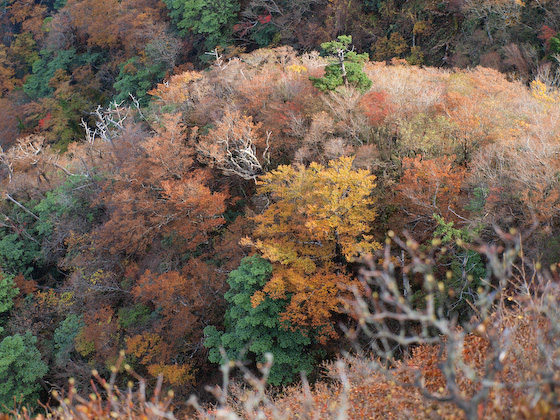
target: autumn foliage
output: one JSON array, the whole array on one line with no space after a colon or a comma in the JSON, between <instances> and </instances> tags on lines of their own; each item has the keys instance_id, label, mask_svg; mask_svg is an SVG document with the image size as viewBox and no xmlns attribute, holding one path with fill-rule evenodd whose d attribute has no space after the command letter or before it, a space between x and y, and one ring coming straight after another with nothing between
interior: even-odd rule
<instances>
[{"instance_id":1,"label":"autumn foliage","mask_svg":"<svg viewBox=\"0 0 560 420\"><path fill-rule=\"evenodd\" d=\"M298 54L292 47L264 48L248 53L217 47L206 71L185 65L172 74L173 66L205 42L188 32L189 44L176 41L160 3L70 1L48 22L48 35L36 24L56 7L20 3L24 9L7 8L17 30L27 21L32 38L19 37L0 52L1 103L9 108L0 118L0 130L7 135L0 151L0 266L16 286L0 293L8 308L1 318L1 339L33 334L41 363L48 367L43 383L63 386L71 376L79 392L92 393L91 368L107 376L125 349L122 385L144 376L149 384L173 387L179 399L194 391L208 401L204 386L217 384L221 343L231 356L242 354L242 375L251 375L267 366L267 351L282 359L270 380L286 386L304 370L315 383L305 397L297 387L266 398L303 413L310 394L316 401L315 411L326 418L344 407L349 418L382 417L462 416L473 397L480 415L527 418L552 402L544 384L530 389L544 396L535 406L523 401L519 387L489 387L483 370L501 354L495 352L501 326L519 339L510 368L497 370L495 379L507 385L525 376L540 378L548 368L523 329L550 330L540 316L519 318L529 306L524 299L545 266L557 267L560 93L544 72L529 85L489 68L444 70L407 64L409 35L393 35L373 48L381 55L392 49L404 58L390 63L364 61L359 68L373 85L360 91L352 83L324 92L312 85L333 61L315 52ZM370 368L386 353L347 359L346 374L330 362L355 348L373 350L383 339L362 336L368 324L382 317L380 307L366 302L367 314L352 310L357 299L375 299L376 294L388 300L383 308L401 308L394 319L369 331L391 334L386 346L396 349L390 372ZM265 42L281 20L287 32L297 23L251 1L252 12L239 17L255 24L242 36ZM426 11L412 9L408 29L417 45L427 45L435 28L437 4L428 1ZM444 365L454 336L465 338L459 366L455 389ZM502 296L504 308L490 307L486 333L465 327L479 318L481 297ZM490 34L497 41L501 33L496 8L470 10L473 28L488 19ZM383 268L376 271L394 279L393 290L361 281L365 261ZM339 11L338 22L354 26L352 6L333 1L326 9ZM524 280L500 289L499 279L522 272ZM123 101L109 102L111 83L118 79ZM322 358L335 373L328 384L320 381ZM383 8L363 5L372 14L397 12L395 1ZM396 346L396 339L411 340L426 331L430 340ZM34 55L33 42L59 46ZM428 308L437 309L436 326L430 317L417 319ZM508 263L491 265L490 247ZM517 408L497 409L499 401L519 401ZM102 26L104 8L115 13L115 19ZM327 27L318 25L314 36L329 39ZM507 248L518 234L523 236L523 247ZM319 11L306 2L300 18ZM142 85L142 97L125 88ZM22 80L25 65L36 69ZM426 395L450 399L433 403ZM524 353L536 371L522 363ZM488 11L479 23L476 11ZM295 7L278 1L278 8ZM102 61L105 52L115 61ZM432 279L429 291L422 282Z\"/></svg>"},{"instance_id":2,"label":"autumn foliage","mask_svg":"<svg viewBox=\"0 0 560 420\"><path fill-rule=\"evenodd\" d=\"M456 220L461 207L461 187L466 178L466 169L455 164L455 156L446 156L439 158L427 159L419 155L413 159L404 157L402 161L403 169L403 175L397 188L400 200L406 207L408 224L424 225L429 229L434 223L434 213L448 220Z\"/></svg>"},{"instance_id":3,"label":"autumn foliage","mask_svg":"<svg viewBox=\"0 0 560 420\"><path fill-rule=\"evenodd\" d=\"M276 264L277 268L272 278L264 288L264 292L274 298L284 298L290 295L290 302L284 316L296 325L319 328L332 335L333 330L328 321L332 312L339 312L342 297L352 283L342 264L374 250L379 246L369 233L369 225L375 218L374 200L371 196L376 178L364 170L353 170L351 157L343 157L336 161L331 161L327 167L314 163L308 168L301 166L282 166L261 178L259 192L263 194L270 194L271 204L262 214L255 216L256 227L252 240L246 241L256 247L264 257ZM263 298L263 294L255 294L252 302L256 307Z\"/></svg>"}]
</instances>

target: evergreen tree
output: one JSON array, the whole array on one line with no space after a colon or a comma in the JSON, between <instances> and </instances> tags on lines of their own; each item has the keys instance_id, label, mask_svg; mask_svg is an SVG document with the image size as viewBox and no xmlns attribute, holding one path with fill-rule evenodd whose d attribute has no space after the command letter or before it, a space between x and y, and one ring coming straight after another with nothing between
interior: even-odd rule
<instances>
[{"instance_id":1,"label":"evergreen tree","mask_svg":"<svg viewBox=\"0 0 560 420\"><path fill-rule=\"evenodd\" d=\"M36 99L50 96L56 90L49 82L55 75L58 69L70 73L76 68L88 64L97 63L102 58L102 54L98 53L93 53L77 54L76 49L72 49L55 51L47 50L41 50L40 54L42 58L34 60L32 67L33 74L26 79L23 89L32 99Z\"/></svg>"},{"instance_id":2,"label":"evergreen tree","mask_svg":"<svg viewBox=\"0 0 560 420\"><path fill-rule=\"evenodd\" d=\"M19 289L15 287L14 280L14 276L10 275L0 272L0 314L7 312L13 307L13 298L19 293Z\"/></svg>"},{"instance_id":3,"label":"evergreen tree","mask_svg":"<svg viewBox=\"0 0 560 420\"><path fill-rule=\"evenodd\" d=\"M9 411L13 406L14 397L24 404L34 404L37 398L40 387L38 379L43 377L47 372L47 365L41 360L41 356L35 345L37 339L29 331L24 335L17 334L5 337L0 343L0 410L5 411Z\"/></svg>"},{"instance_id":4,"label":"evergreen tree","mask_svg":"<svg viewBox=\"0 0 560 420\"><path fill-rule=\"evenodd\" d=\"M209 360L214 363L224 363L220 353L220 348L224 349L229 359L234 359L241 356L253 362L265 362L265 353L272 353L274 360L268 381L274 385L290 382L297 378L301 371L308 373L312 370L316 354L312 349L313 339L279 321L279 314L285 310L287 300L266 298L254 308L251 301L252 296L266 284L272 273L272 264L256 255L242 260L240 267L230 274L228 281L231 288L224 297L230 303L225 318L225 332L218 331L215 326L205 327L204 332L206 336L205 346L210 349Z\"/></svg>"},{"instance_id":5,"label":"evergreen tree","mask_svg":"<svg viewBox=\"0 0 560 420\"><path fill-rule=\"evenodd\" d=\"M69 359L71 353L74 349L74 342L79 333L84 326L83 315L70 314L60 323L58 328L54 331L54 336L55 362L57 366L65 366Z\"/></svg>"},{"instance_id":6,"label":"evergreen tree","mask_svg":"<svg viewBox=\"0 0 560 420\"><path fill-rule=\"evenodd\" d=\"M129 100L131 94L144 105L147 104L148 98L147 91L151 89L155 84L163 79L166 73L167 67L164 63L151 61L146 55L142 57L133 57L125 62L121 67L116 81L113 86L118 93L114 99L118 102Z\"/></svg>"},{"instance_id":7,"label":"evergreen tree","mask_svg":"<svg viewBox=\"0 0 560 420\"><path fill-rule=\"evenodd\" d=\"M310 78L314 86L323 91L331 91L342 85L348 86L353 85L361 92L365 92L371 87L372 82L362 70L363 63L370 58L367 53L359 54L348 48L352 42L352 37L348 35L338 36L337 41L332 41L321 44L321 48L334 57L337 60L325 67L325 75L321 78Z\"/></svg>"},{"instance_id":8,"label":"evergreen tree","mask_svg":"<svg viewBox=\"0 0 560 420\"><path fill-rule=\"evenodd\" d=\"M39 385L37 379L43 377L47 371L47 365L41 361L41 355L35 345L37 339L29 331L24 335L16 334L12 336L6 336L0 343L0 412L7 411L13 408L14 398L23 404L34 404L38 396ZM19 293L19 289L15 287L13 275L9 275L0 272L0 314L7 312L13 307L13 298ZM4 332L4 328L0 327L0 333Z\"/></svg>"},{"instance_id":9,"label":"evergreen tree","mask_svg":"<svg viewBox=\"0 0 560 420\"><path fill-rule=\"evenodd\" d=\"M181 34L186 35L191 32L194 34L200 34L205 36L205 40L204 45L207 50L211 50L218 45L227 42L232 30L233 22L239 9L238 2L230 0L164 0L167 6L170 10L169 15L175 22Z\"/></svg>"}]
</instances>

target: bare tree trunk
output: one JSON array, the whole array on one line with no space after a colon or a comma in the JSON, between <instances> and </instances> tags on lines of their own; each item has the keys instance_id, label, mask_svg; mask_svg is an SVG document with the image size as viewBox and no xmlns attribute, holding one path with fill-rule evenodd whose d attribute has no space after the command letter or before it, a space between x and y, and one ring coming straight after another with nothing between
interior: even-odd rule
<instances>
[{"instance_id":1,"label":"bare tree trunk","mask_svg":"<svg viewBox=\"0 0 560 420\"><path fill-rule=\"evenodd\" d=\"M23 205L13 198L10 194L6 193L6 197L7 199L15 204L27 213L32 216L35 220L39 220L39 217L37 216Z\"/></svg>"},{"instance_id":2,"label":"bare tree trunk","mask_svg":"<svg viewBox=\"0 0 560 420\"><path fill-rule=\"evenodd\" d=\"M339 63L341 70L341 75L344 83L347 88L348 86L348 80L344 62L344 51L342 50L338 50L338 57Z\"/></svg>"}]
</instances>

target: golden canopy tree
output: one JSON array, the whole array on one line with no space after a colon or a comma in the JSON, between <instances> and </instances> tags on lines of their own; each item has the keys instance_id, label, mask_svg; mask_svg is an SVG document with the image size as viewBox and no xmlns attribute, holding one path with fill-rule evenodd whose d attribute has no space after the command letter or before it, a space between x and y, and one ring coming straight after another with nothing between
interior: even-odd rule
<instances>
[{"instance_id":1,"label":"golden canopy tree","mask_svg":"<svg viewBox=\"0 0 560 420\"><path fill-rule=\"evenodd\" d=\"M262 290L253 295L253 305L259 305L266 293L273 298L289 298L290 302L282 317L293 325L308 328L317 328L324 337L334 332L328 320L334 312L340 312L341 298L354 281L345 271L343 264L379 248L379 244L368 233L376 216L374 205L375 201L371 194L375 186L375 177L365 170L352 169L353 157L342 157L324 166L313 162L307 169L302 165L281 166L262 177L259 182L259 192L270 197L271 203L263 213L254 217L256 225L252 240L245 239L257 248L265 258L274 263L274 275Z\"/></svg>"}]
</instances>

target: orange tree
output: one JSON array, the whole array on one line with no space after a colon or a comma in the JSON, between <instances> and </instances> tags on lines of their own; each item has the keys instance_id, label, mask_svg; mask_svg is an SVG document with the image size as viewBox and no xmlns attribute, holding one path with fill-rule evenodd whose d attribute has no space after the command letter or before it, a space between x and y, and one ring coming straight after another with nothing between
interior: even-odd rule
<instances>
[{"instance_id":1,"label":"orange tree","mask_svg":"<svg viewBox=\"0 0 560 420\"><path fill-rule=\"evenodd\" d=\"M437 228L437 221L433 216L436 215L455 222L461 221L458 214L463 208L461 189L466 177L467 172L465 168L454 164L455 156L445 156L429 159L417 154L415 158L403 158L402 163L404 172L396 189L397 193L396 202L402 207L402 213L409 228L412 228L416 235L425 235Z\"/></svg>"},{"instance_id":2,"label":"orange tree","mask_svg":"<svg viewBox=\"0 0 560 420\"><path fill-rule=\"evenodd\" d=\"M342 297L355 282L345 269L345 265L364 254L376 250L380 246L369 233L376 214L374 207L375 201L371 194L375 186L375 177L365 170L352 169L353 157L342 157L324 166L313 162L307 169L301 165L282 166L262 177L259 182L259 193L268 195L271 203L263 213L254 217L256 225L252 239L244 240L256 247L264 257L274 264L273 276L267 284L253 295L252 302L255 307L263 301L266 295L274 299L289 299L286 309L281 315L282 319L297 327L317 329L324 340L335 333L330 320L333 313L340 312Z\"/></svg>"}]
</instances>

